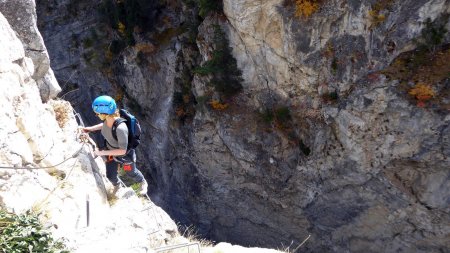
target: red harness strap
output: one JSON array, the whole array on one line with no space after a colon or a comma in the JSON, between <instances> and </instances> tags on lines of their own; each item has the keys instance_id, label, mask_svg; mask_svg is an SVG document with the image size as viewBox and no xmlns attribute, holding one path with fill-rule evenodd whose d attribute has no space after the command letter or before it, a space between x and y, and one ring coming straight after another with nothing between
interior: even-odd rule
<instances>
[{"instance_id":1,"label":"red harness strap","mask_svg":"<svg viewBox=\"0 0 450 253\"><path fill-rule=\"evenodd\" d=\"M131 171L132 167L131 164L124 164L123 166L123 170L126 171Z\"/></svg>"},{"instance_id":2,"label":"red harness strap","mask_svg":"<svg viewBox=\"0 0 450 253\"><path fill-rule=\"evenodd\" d=\"M106 162L108 163L114 160L112 155L108 155L110 156L107 156L107 158Z\"/></svg>"}]
</instances>

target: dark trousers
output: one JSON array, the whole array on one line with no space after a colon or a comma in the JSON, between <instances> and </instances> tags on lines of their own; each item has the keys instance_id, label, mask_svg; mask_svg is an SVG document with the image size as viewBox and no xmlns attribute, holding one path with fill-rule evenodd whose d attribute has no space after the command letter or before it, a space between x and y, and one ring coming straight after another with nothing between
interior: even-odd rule
<instances>
[{"instance_id":1,"label":"dark trousers","mask_svg":"<svg viewBox=\"0 0 450 253\"><path fill-rule=\"evenodd\" d=\"M134 150L130 150L129 155L127 153L128 159L123 157L120 159L111 159L106 162L106 175L110 182L115 186L119 184L119 176L126 186L129 186L135 183L140 183L144 181L144 177L142 173L137 169L135 161L135 155Z\"/></svg>"}]
</instances>

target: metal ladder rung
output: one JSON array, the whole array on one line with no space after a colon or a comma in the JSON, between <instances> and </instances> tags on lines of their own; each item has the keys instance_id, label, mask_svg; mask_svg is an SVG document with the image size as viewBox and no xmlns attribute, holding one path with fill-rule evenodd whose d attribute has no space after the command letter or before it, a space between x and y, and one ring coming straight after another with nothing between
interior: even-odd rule
<instances>
[{"instance_id":1,"label":"metal ladder rung","mask_svg":"<svg viewBox=\"0 0 450 253\"><path fill-rule=\"evenodd\" d=\"M179 248L188 247L195 245L196 245L199 253L201 252L199 243L195 242L193 243L185 243L173 245L166 246L154 249L156 253L157 252L161 252L170 250Z\"/></svg>"}]
</instances>

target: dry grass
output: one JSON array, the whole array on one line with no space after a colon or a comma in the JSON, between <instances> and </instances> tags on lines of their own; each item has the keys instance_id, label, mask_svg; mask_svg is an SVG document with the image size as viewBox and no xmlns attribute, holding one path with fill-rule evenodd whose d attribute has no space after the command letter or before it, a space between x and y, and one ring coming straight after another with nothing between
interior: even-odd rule
<instances>
[{"instance_id":1,"label":"dry grass","mask_svg":"<svg viewBox=\"0 0 450 253\"><path fill-rule=\"evenodd\" d=\"M310 239L311 235L309 235L299 244L294 246L296 247L292 249L290 248L294 247L293 242L294 244L293 240L289 246L283 246L282 249L277 249L286 253L295 253L299 252L299 249Z\"/></svg>"},{"instance_id":2,"label":"dry grass","mask_svg":"<svg viewBox=\"0 0 450 253\"><path fill-rule=\"evenodd\" d=\"M165 245L161 245L161 243L155 241L153 246L156 248L159 247L165 247L184 244L189 244L195 243L188 247L182 247L175 249L164 251L164 253L187 253L192 252L196 253L198 252L197 248L199 246L201 250L209 247L213 247L213 243L205 239L200 238L196 232L194 227L190 226L186 227L178 225L178 231L183 231L182 235L177 233L179 232L174 233L171 239L165 241ZM198 242L198 246L194 244Z\"/></svg>"},{"instance_id":3,"label":"dry grass","mask_svg":"<svg viewBox=\"0 0 450 253\"><path fill-rule=\"evenodd\" d=\"M52 106L55 113L55 117L60 127L63 128L69 120L72 112L72 107L71 107L69 102L60 100L54 100L50 101L50 103L51 107Z\"/></svg>"},{"instance_id":4,"label":"dry grass","mask_svg":"<svg viewBox=\"0 0 450 253\"><path fill-rule=\"evenodd\" d=\"M382 14L378 12L380 11L370 10L369 13L369 15L371 19L371 27L374 27L379 25L384 22L386 18L385 14Z\"/></svg>"},{"instance_id":5,"label":"dry grass","mask_svg":"<svg viewBox=\"0 0 450 253\"><path fill-rule=\"evenodd\" d=\"M133 47L139 52L141 52L147 54L153 53L156 49L156 48L153 44L149 43L138 43Z\"/></svg>"},{"instance_id":6,"label":"dry grass","mask_svg":"<svg viewBox=\"0 0 450 253\"><path fill-rule=\"evenodd\" d=\"M319 4L317 0L296 0L295 5L295 16L299 17L303 17L307 18L309 17L318 10L319 6Z\"/></svg>"},{"instance_id":7,"label":"dry grass","mask_svg":"<svg viewBox=\"0 0 450 253\"><path fill-rule=\"evenodd\" d=\"M228 108L229 105L226 103L221 103L220 101L216 100L211 100L208 104L215 110L222 111Z\"/></svg>"},{"instance_id":8,"label":"dry grass","mask_svg":"<svg viewBox=\"0 0 450 253\"><path fill-rule=\"evenodd\" d=\"M395 0L379 0L371 6L371 10L369 10L369 16L371 20L371 28L378 26L383 23L386 19L388 14L389 8L393 5L394 1Z\"/></svg>"},{"instance_id":9,"label":"dry grass","mask_svg":"<svg viewBox=\"0 0 450 253\"><path fill-rule=\"evenodd\" d=\"M428 101L432 101L440 107L448 109L450 105L446 102L450 96L449 92L445 89L439 88L442 83L447 79L450 78L450 60L450 45L447 45L441 50L435 53L424 50L417 50L401 54L389 67L379 73L385 74L389 79L400 80L400 88L415 98L419 106L424 106L423 102ZM407 83L414 83L415 87L412 87Z\"/></svg>"},{"instance_id":10,"label":"dry grass","mask_svg":"<svg viewBox=\"0 0 450 253\"><path fill-rule=\"evenodd\" d=\"M185 228L183 234L182 232L182 236L186 238L191 242L196 242L200 244L200 247L211 247L213 246L213 242L200 237L197 233L195 228L192 226L188 226L190 227Z\"/></svg>"}]
</instances>

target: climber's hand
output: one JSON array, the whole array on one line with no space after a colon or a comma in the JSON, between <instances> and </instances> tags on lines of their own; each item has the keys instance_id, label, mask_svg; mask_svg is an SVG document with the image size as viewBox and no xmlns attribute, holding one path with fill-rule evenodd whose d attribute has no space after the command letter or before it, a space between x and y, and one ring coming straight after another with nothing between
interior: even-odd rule
<instances>
[{"instance_id":1,"label":"climber's hand","mask_svg":"<svg viewBox=\"0 0 450 253\"><path fill-rule=\"evenodd\" d=\"M103 152L103 151L96 149L94 151L94 155L96 156L100 156L104 155Z\"/></svg>"}]
</instances>

